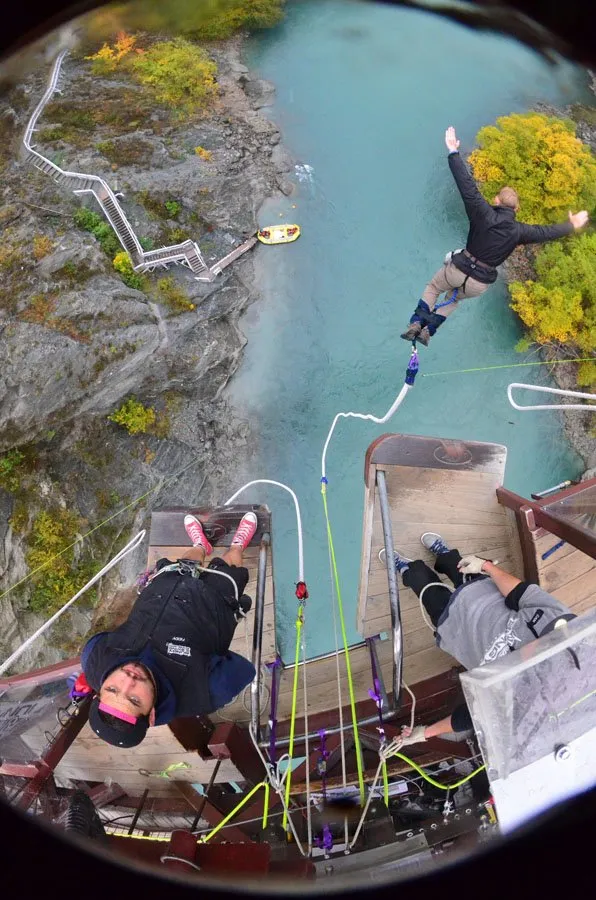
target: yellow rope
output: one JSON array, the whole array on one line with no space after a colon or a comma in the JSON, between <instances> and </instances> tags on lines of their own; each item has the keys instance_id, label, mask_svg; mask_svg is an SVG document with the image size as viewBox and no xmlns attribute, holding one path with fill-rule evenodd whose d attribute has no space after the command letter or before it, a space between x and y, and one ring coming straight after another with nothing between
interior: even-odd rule
<instances>
[{"instance_id":1,"label":"yellow rope","mask_svg":"<svg viewBox=\"0 0 596 900\"><path fill-rule=\"evenodd\" d=\"M389 805L389 785L387 769L386 761L383 760L382 768L383 780L383 791L384 803L387 808Z\"/></svg>"},{"instance_id":2,"label":"yellow rope","mask_svg":"<svg viewBox=\"0 0 596 900\"><path fill-rule=\"evenodd\" d=\"M403 760L419 773L428 783L439 789L447 791L455 789L469 781L480 772L485 770L486 766L482 765L472 772L457 782L449 785L443 785L436 781L421 768L412 760L398 751L393 754Z\"/></svg>"},{"instance_id":3,"label":"yellow rope","mask_svg":"<svg viewBox=\"0 0 596 900\"><path fill-rule=\"evenodd\" d=\"M296 621L296 639L292 696L289 743L288 750L288 771L285 784L285 805L282 823L282 828L287 829L288 813L288 809L290 797L290 789L292 773L292 762L294 746L296 710L297 702L297 693L299 669L299 658L301 643L301 634L303 623L303 605L300 603Z\"/></svg>"},{"instance_id":4,"label":"yellow rope","mask_svg":"<svg viewBox=\"0 0 596 900\"><path fill-rule=\"evenodd\" d=\"M270 788L269 782L265 782L265 794L263 814L262 825L263 830L267 827L269 806Z\"/></svg>"},{"instance_id":5,"label":"yellow rope","mask_svg":"<svg viewBox=\"0 0 596 900\"><path fill-rule=\"evenodd\" d=\"M355 696L352 675L341 593L330 522L326 494L326 483L322 482L321 487L329 547L333 571L344 650L353 729L361 806L365 801L365 796L362 752L359 738Z\"/></svg>"},{"instance_id":6,"label":"yellow rope","mask_svg":"<svg viewBox=\"0 0 596 900\"><path fill-rule=\"evenodd\" d=\"M204 843L211 839L222 828L227 824L248 801L260 788L268 786L266 781L263 781L252 788L250 792L243 797L233 810L224 817L208 834L201 837L200 842Z\"/></svg>"}]
</instances>

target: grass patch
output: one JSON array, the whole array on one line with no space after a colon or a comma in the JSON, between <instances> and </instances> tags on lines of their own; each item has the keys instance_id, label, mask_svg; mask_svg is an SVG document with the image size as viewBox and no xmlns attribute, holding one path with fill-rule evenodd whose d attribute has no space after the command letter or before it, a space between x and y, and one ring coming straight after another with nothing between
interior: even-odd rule
<instances>
[{"instance_id":1,"label":"grass patch","mask_svg":"<svg viewBox=\"0 0 596 900\"><path fill-rule=\"evenodd\" d=\"M4 246L0 245L0 273L5 276L13 274L21 270L25 262L25 257L20 249L9 246Z\"/></svg>"},{"instance_id":2,"label":"grass patch","mask_svg":"<svg viewBox=\"0 0 596 900\"><path fill-rule=\"evenodd\" d=\"M135 195L135 201L142 205L151 217L155 219L165 220L174 218L179 214L182 209L181 201L151 192L148 190L143 190Z\"/></svg>"},{"instance_id":3,"label":"grass patch","mask_svg":"<svg viewBox=\"0 0 596 900\"><path fill-rule=\"evenodd\" d=\"M59 269L54 272L54 277L61 281L65 281L69 286L73 287L84 283L92 277L94 273L90 267L84 263L79 263L69 260Z\"/></svg>"},{"instance_id":4,"label":"grass patch","mask_svg":"<svg viewBox=\"0 0 596 900\"><path fill-rule=\"evenodd\" d=\"M99 375L105 368L115 362L119 361L136 352L138 346L134 343L126 342L119 346L111 344L107 349L101 351L99 356L93 366L93 372L95 376Z\"/></svg>"},{"instance_id":5,"label":"grass patch","mask_svg":"<svg viewBox=\"0 0 596 900\"><path fill-rule=\"evenodd\" d=\"M26 309L20 313L19 318L28 323L42 326L58 332L80 343L90 343L89 332L80 330L74 322L67 318L54 315L58 300L56 294L48 293L40 293L32 296Z\"/></svg>"},{"instance_id":6,"label":"grass patch","mask_svg":"<svg viewBox=\"0 0 596 900\"><path fill-rule=\"evenodd\" d=\"M140 138L131 137L120 140L109 140L97 143L95 147L109 162L119 166L142 165L147 165L153 154L153 148L150 143Z\"/></svg>"},{"instance_id":7,"label":"grass patch","mask_svg":"<svg viewBox=\"0 0 596 900\"><path fill-rule=\"evenodd\" d=\"M584 123L592 127L596 126L596 106L590 106L579 104L572 104L570 111L570 116L572 120L578 123Z\"/></svg>"},{"instance_id":8,"label":"grass patch","mask_svg":"<svg viewBox=\"0 0 596 900\"><path fill-rule=\"evenodd\" d=\"M33 239L33 254L36 261L39 261L52 252L53 247L53 243L49 237L45 235L35 235Z\"/></svg>"},{"instance_id":9,"label":"grass patch","mask_svg":"<svg viewBox=\"0 0 596 900\"><path fill-rule=\"evenodd\" d=\"M173 276L167 276L162 278L157 282L156 289L156 298L158 302L168 307L177 313L187 312L195 309L195 304L191 302L185 291L178 283Z\"/></svg>"}]
</instances>

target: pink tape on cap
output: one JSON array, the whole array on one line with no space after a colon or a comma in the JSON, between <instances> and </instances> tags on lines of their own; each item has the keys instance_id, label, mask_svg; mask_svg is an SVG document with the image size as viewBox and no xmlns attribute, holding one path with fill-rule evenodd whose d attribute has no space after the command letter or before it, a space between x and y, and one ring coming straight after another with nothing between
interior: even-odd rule
<instances>
[{"instance_id":1,"label":"pink tape on cap","mask_svg":"<svg viewBox=\"0 0 596 900\"><path fill-rule=\"evenodd\" d=\"M137 724L137 717L128 714L118 709L108 705L100 701L99 706L99 710L110 714L118 718L131 724Z\"/></svg>"}]
</instances>

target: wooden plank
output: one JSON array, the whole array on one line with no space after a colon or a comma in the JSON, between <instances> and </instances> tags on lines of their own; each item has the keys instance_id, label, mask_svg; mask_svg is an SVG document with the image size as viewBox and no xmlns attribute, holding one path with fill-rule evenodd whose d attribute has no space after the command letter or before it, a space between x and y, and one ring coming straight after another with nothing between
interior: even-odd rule
<instances>
[{"instance_id":1,"label":"wooden plank","mask_svg":"<svg viewBox=\"0 0 596 900\"><path fill-rule=\"evenodd\" d=\"M367 453L367 462L383 467L393 466L410 467L412 460L416 460L419 468L438 469L453 472L463 471L493 473L502 481L505 465L507 451L505 446L480 442L454 440L407 434L388 434L376 440Z\"/></svg>"},{"instance_id":2,"label":"wooden plank","mask_svg":"<svg viewBox=\"0 0 596 900\"><path fill-rule=\"evenodd\" d=\"M176 507L152 511L149 542L151 546L190 546L190 542L184 528L184 515L190 513L200 519L209 534L214 533L217 544L221 546L229 546L234 532L242 516L251 510L257 514L258 524L257 531L250 544L256 546L260 543L263 533L271 531L271 514L266 506L257 504L235 505L220 507L194 507L190 508Z\"/></svg>"},{"instance_id":3,"label":"wooden plank","mask_svg":"<svg viewBox=\"0 0 596 900\"><path fill-rule=\"evenodd\" d=\"M579 614L592 608L596 607L596 566L576 577L569 580L559 588L553 591L553 595L562 602L569 606L574 613Z\"/></svg>"},{"instance_id":4,"label":"wooden plank","mask_svg":"<svg viewBox=\"0 0 596 900\"><path fill-rule=\"evenodd\" d=\"M554 565L548 566L540 573L540 586L550 593L554 591L581 575L592 570L596 562L585 554L578 550L575 550L566 557L563 564L558 563Z\"/></svg>"}]
</instances>

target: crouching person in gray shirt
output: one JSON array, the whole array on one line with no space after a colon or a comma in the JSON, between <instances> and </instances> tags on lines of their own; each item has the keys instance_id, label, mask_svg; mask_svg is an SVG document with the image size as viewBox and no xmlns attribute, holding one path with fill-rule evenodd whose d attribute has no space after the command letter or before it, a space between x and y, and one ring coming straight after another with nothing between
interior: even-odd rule
<instances>
[{"instance_id":1,"label":"crouching person in gray shirt","mask_svg":"<svg viewBox=\"0 0 596 900\"><path fill-rule=\"evenodd\" d=\"M417 594L433 626L437 645L456 659L467 669L472 669L494 660L546 634L559 624L572 619L576 616L563 604L536 585L522 581L491 562L474 555L462 558L457 549L450 549L438 534L429 532L421 536L422 545L435 556L434 571L422 559L410 560L394 550L394 566L401 575L403 583ZM446 726L438 732L434 726L427 727L433 734L415 735L418 740L471 726L471 719L459 709L440 724ZM440 582L439 574L447 575L455 588ZM415 743L413 734L405 743ZM381 550L380 558L383 562L385 550ZM423 725L413 731L423 730Z\"/></svg>"}]
</instances>

